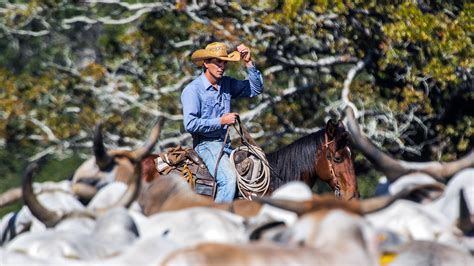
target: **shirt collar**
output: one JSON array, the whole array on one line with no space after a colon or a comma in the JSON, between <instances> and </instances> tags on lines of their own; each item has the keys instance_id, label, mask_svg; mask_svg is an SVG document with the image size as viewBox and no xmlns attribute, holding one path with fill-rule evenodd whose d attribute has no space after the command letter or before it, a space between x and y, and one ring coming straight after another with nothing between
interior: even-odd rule
<instances>
[{"instance_id":1,"label":"shirt collar","mask_svg":"<svg viewBox=\"0 0 474 266\"><path fill-rule=\"evenodd\" d=\"M212 85L206 77L204 73L204 71L200 76L201 79L205 90L209 90L210 89L214 90L214 87L213 89ZM219 81L218 86L218 90L220 93L221 81Z\"/></svg>"},{"instance_id":2,"label":"shirt collar","mask_svg":"<svg viewBox=\"0 0 474 266\"><path fill-rule=\"evenodd\" d=\"M205 72L203 72L200 77L204 86L205 91L206 90L210 88L211 86L212 88L212 85L206 77L204 73Z\"/></svg>"}]
</instances>

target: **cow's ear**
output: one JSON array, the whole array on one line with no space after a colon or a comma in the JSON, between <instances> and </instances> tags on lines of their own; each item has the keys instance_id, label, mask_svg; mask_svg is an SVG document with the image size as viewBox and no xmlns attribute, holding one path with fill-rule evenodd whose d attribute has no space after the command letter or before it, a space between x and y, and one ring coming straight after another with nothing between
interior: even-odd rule
<instances>
[{"instance_id":1,"label":"cow's ear","mask_svg":"<svg viewBox=\"0 0 474 266\"><path fill-rule=\"evenodd\" d=\"M332 119L330 119L326 124L326 134L327 134L329 139L331 140L334 139L338 123Z\"/></svg>"}]
</instances>

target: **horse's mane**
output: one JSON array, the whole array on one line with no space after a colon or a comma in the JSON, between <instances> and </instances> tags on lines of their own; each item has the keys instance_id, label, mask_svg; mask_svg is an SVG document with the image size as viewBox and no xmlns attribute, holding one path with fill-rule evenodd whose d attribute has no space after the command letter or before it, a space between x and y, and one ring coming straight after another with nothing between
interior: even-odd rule
<instances>
[{"instance_id":1,"label":"horse's mane","mask_svg":"<svg viewBox=\"0 0 474 266\"><path fill-rule=\"evenodd\" d=\"M304 174L308 176L317 176L315 169L315 163L317 159L317 150L323 145L324 133L324 128L314 133L307 135L284 147L271 153L266 156L269 163L272 168L271 179L271 188L275 189L290 181L303 181L302 179Z\"/></svg>"}]
</instances>

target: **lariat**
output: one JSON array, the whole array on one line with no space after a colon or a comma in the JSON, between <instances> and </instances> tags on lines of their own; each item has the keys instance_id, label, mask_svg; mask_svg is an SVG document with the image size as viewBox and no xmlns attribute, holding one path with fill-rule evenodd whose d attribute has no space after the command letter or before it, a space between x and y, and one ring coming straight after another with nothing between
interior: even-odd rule
<instances>
[{"instance_id":1,"label":"lariat","mask_svg":"<svg viewBox=\"0 0 474 266\"><path fill-rule=\"evenodd\" d=\"M233 150L230 156L230 161L234 169L236 176L238 189L243 198L248 200L252 200L252 196L262 196L266 194L269 189L270 183L270 167L264 152L251 137L249 133L243 128L239 117L237 117L238 127L234 124L234 127L241 138L242 145ZM236 162L236 155L240 153L246 154L246 158Z\"/></svg>"}]
</instances>

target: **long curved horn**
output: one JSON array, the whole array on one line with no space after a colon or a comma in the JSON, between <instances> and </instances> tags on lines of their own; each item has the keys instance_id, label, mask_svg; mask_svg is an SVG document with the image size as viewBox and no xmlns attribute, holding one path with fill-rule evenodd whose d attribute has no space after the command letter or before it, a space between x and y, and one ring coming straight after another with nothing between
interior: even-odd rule
<instances>
[{"instance_id":1,"label":"long curved horn","mask_svg":"<svg viewBox=\"0 0 474 266\"><path fill-rule=\"evenodd\" d=\"M338 199L333 196L328 197L324 197L301 202L288 200L281 200L266 198L258 198L257 201L264 203L286 210L294 212L300 216L307 213L327 209L327 210L338 209L342 209L349 212L362 215L378 211L388 206L400 197L388 196L377 197L358 201L345 201Z\"/></svg>"},{"instance_id":2,"label":"long curved horn","mask_svg":"<svg viewBox=\"0 0 474 266\"><path fill-rule=\"evenodd\" d=\"M397 200L400 199L407 199L411 194L424 189L436 189L439 187L435 184L424 184L403 190L392 196L384 196L371 198L358 201L346 201L335 198L333 195L327 196L323 196L304 201L297 201L277 199L256 197L254 199L255 201L277 207L286 210L294 212L300 216L310 212L322 210L341 209L356 214L363 215L375 212L383 209L389 206Z\"/></svg>"},{"instance_id":3,"label":"long curved horn","mask_svg":"<svg viewBox=\"0 0 474 266\"><path fill-rule=\"evenodd\" d=\"M149 136L147 141L146 141L144 146L136 150L132 151L130 156L136 161L138 162L139 161L151 152L153 148L157 142L159 138L163 124L164 124L165 118L161 116L160 116L157 121Z\"/></svg>"},{"instance_id":4,"label":"long curved horn","mask_svg":"<svg viewBox=\"0 0 474 266\"><path fill-rule=\"evenodd\" d=\"M394 202L397 198L392 196L378 196L380 197L376 197L365 199L359 202L359 207L361 214L367 214L379 211L387 207Z\"/></svg>"},{"instance_id":5,"label":"long curved horn","mask_svg":"<svg viewBox=\"0 0 474 266\"><path fill-rule=\"evenodd\" d=\"M418 193L425 193L426 191L437 190L444 190L444 186L439 184L422 184L418 185L404 189L394 195L388 196L383 196L370 198L359 201L360 206L359 207L360 211L363 215L379 211L389 206L397 200L400 199L404 199L408 200L413 201L414 195Z\"/></svg>"},{"instance_id":6,"label":"long curved horn","mask_svg":"<svg viewBox=\"0 0 474 266\"><path fill-rule=\"evenodd\" d=\"M348 129L352 136L352 142L354 146L362 152L367 159L386 175L388 179L392 182L404 175L414 172L422 172L427 174L440 181L445 181L446 178L450 177L461 169L474 166L474 151L471 151L469 154L458 160L450 162L434 162L414 163L401 160L397 160L386 154L377 147L366 137L362 134L358 124L355 119L353 109L348 106L345 110L345 115L347 119L347 123Z\"/></svg>"},{"instance_id":7,"label":"long curved horn","mask_svg":"<svg viewBox=\"0 0 474 266\"><path fill-rule=\"evenodd\" d=\"M102 131L102 124L98 123L95 128L93 144L93 150L95 157L96 163L100 170L103 171L107 170L107 168L109 168L113 161L113 157L109 156L103 142Z\"/></svg>"},{"instance_id":8,"label":"long curved horn","mask_svg":"<svg viewBox=\"0 0 474 266\"><path fill-rule=\"evenodd\" d=\"M282 221L273 221L268 223L267 223L256 228L250 233L249 238L250 241L255 241L261 239L262 234L263 232L276 227L281 226L285 226L285 223Z\"/></svg>"},{"instance_id":9,"label":"long curved horn","mask_svg":"<svg viewBox=\"0 0 474 266\"><path fill-rule=\"evenodd\" d=\"M312 208L310 201L306 200L307 201L298 201L279 199L260 197L253 197L253 200L263 204L267 204L281 209L293 212L300 216L311 211L311 206Z\"/></svg>"},{"instance_id":10,"label":"long curved horn","mask_svg":"<svg viewBox=\"0 0 474 266\"><path fill-rule=\"evenodd\" d=\"M282 199L265 198L257 197L253 198L255 201L266 204L289 211L293 212L300 216L307 213L320 210L341 209L354 213L361 214L358 202L352 201L351 202L340 200L331 195L332 196L323 196L309 200L301 201L286 200Z\"/></svg>"},{"instance_id":11,"label":"long curved horn","mask_svg":"<svg viewBox=\"0 0 474 266\"><path fill-rule=\"evenodd\" d=\"M22 184L22 189L23 199L25 204L29 209L34 216L48 227L54 227L61 218L61 216L57 213L48 209L41 205L41 204L34 193L32 185L33 176L37 171L39 167L36 162L29 165L23 177Z\"/></svg>"},{"instance_id":12,"label":"long curved horn","mask_svg":"<svg viewBox=\"0 0 474 266\"><path fill-rule=\"evenodd\" d=\"M474 232L474 225L472 221L471 220L471 215L465 199L464 190L465 189L461 189L460 192L460 203L459 201L460 209L460 213L458 223L458 228L462 230L462 232L466 235L472 232Z\"/></svg>"},{"instance_id":13,"label":"long curved horn","mask_svg":"<svg viewBox=\"0 0 474 266\"><path fill-rule=\"evenodd\" d=\"M358 124L355 119L353 109L348 106L345 110L345 114L347 121L348 131L351 133L353 145L363 153L366 158L388 177L390 181L394 181L397 178L408 173L408 170L403 167L399 162L386 154L377 147L364 136L362 134Z\"/></svg>"},{"instance_id":14,"label":"long curved horn","mask_svg":"<svg viewBox=\"0 0 474 266\"><path fill-rule=\"evenodd\" d=\"M135 182L130 183L126 192L122 198L117 204L118 206L122 206L126 208L129 208L133 201L136 200L139 194L141 183L141 172L142 167L140 162L138 162L135 166L134 175L133 177Z\"/></svg>"}]
</instances>

